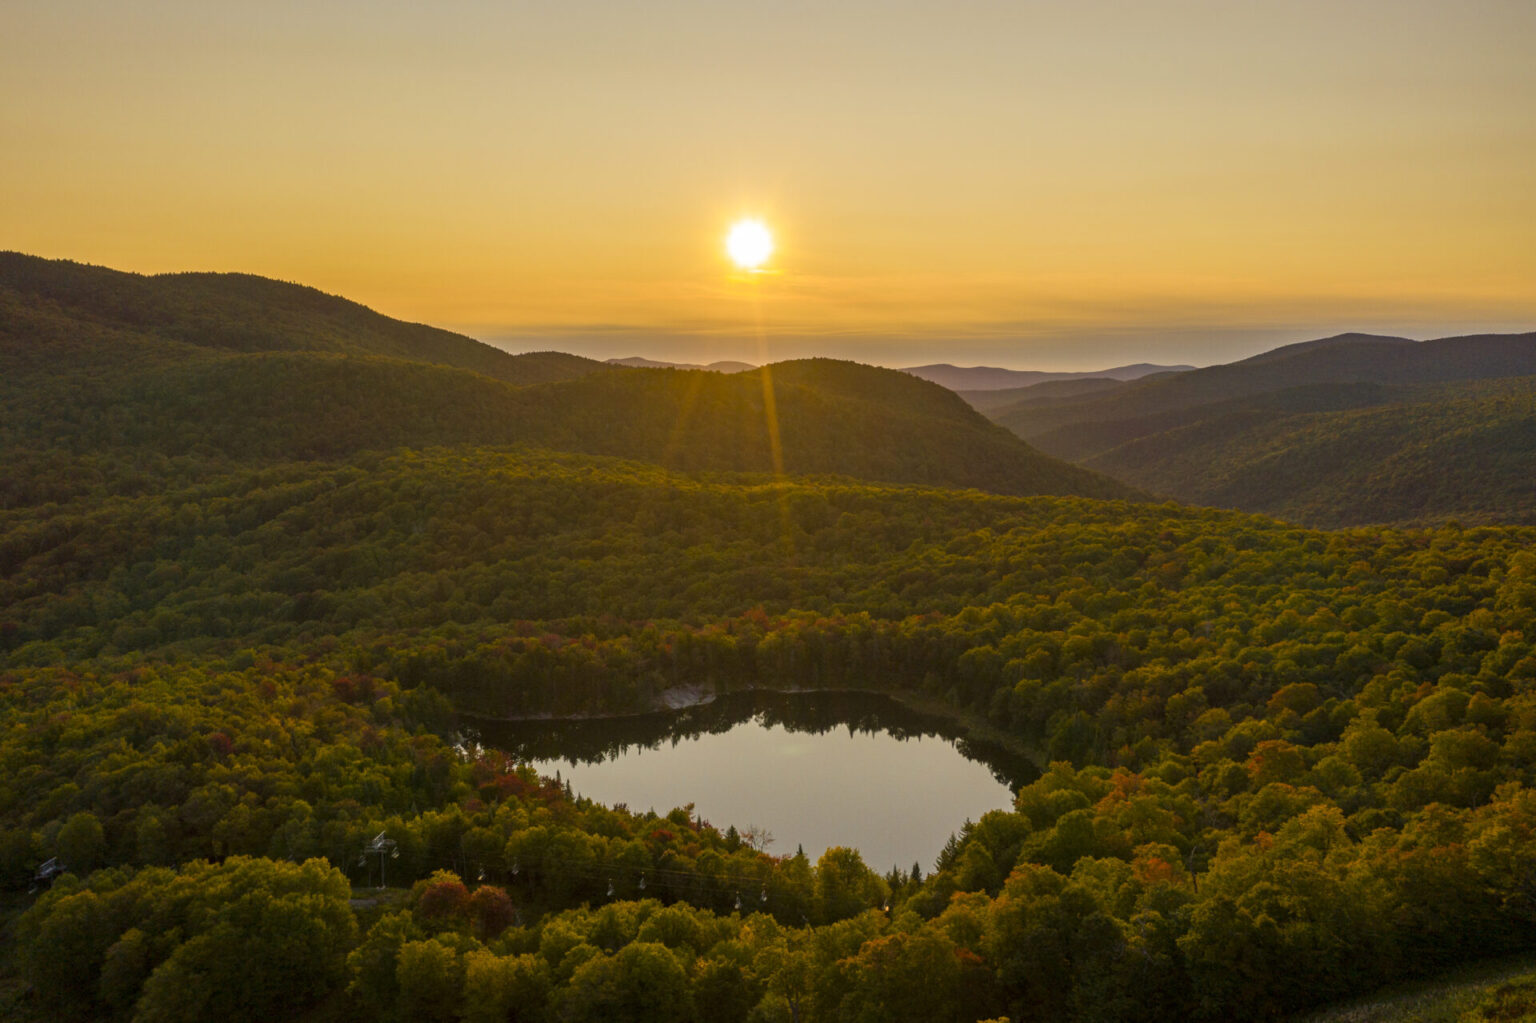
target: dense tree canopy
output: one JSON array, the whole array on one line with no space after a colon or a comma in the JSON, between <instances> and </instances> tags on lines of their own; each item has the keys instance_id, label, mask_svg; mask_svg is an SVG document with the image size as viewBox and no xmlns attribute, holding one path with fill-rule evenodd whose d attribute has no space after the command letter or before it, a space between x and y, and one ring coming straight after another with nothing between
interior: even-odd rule
<instances>
[{"instance_id":1,"label":"dense tree canopy","mask_svg":"<svg viewBox=\"0 0 1536 1023\"><path fill-rule=\"evenodd\" d=\"M103 496L103 481L61 503L4 512L5 605L3 857L12 877L55 855L80 875L41 899L22 927L34 986L55 1012L191 1019L215 1002L190 980L262 933L261 914L206 920L159 945L141 919L191 864L230 857L217 871L307 860L336 881L424 884L408 908L335 916L284 929L323 951L313 985L284 988L285 1005L323 997L413 1017L644 1018L646 1004L665 1004L670 1018L1219 1018L1276 1014L1463 957L1528 947L1536 935L1533 784L1536 570L1526 530L1312 532L1258 518L1195 509L875 486L847 481L669 475L653 467L570 456L440 450L338 463L283 463L180 478L169 463L148 465L160 485ZM832 850L818 862L763 854L683 808L661 816L595 806L489 752L451 746L453 711L574 713L646 708L666 689L857 685L913 695L987 719L1056 763L1006 811L966 825L925 877L873 874L851 850ZM99 983L50 976L41 947L73 942ZM382 830L399 846L384 862L358 854ZM732 896L748 881L766 897L738 912ZM252 1005L267 1005L256 972L244 979Z\"/></svg>"},{"instance_id":2,"label":"dense tree canopy","mask_svg":"<svg viewBox=\"0 0 1536 1023\"><path fill-rule=\"evenodd\" d=\"M765 465L763 379L633 371L520 389L458 368L381 360L283 326L310 305L338 331L379 326L324 296L286 292L255 337L183 315L203 289L252 281L182 280L136 321L133 281L106 280L85 307L14 284L1 289L0 446L0 873L26 905L0 955L0 1010L22 1019L725 1020L1263 1020L1467 959L1536 948L1536 531L1511 527L1313 531L1254 515L1085 497L1001 496L996 490L1128 494L1116 484L1053 467L922 383L822 361L779 367L783 452L825 476L732 473ZM1034 752L1042 771L1009 808L963 823L935 863L877 875L854 850L772 856L686 805L662 814L597 805L458 733L458 715L613 714L656 707L678 686L693 692L856 687L935 707ZM51 858L66 871L49 890L23 898L34 869ZM498 433L510 422L536 425L559 454ZM927 484L1012 481L989 492L869 482L880 477Z\"/></svg>"}]
</instances>

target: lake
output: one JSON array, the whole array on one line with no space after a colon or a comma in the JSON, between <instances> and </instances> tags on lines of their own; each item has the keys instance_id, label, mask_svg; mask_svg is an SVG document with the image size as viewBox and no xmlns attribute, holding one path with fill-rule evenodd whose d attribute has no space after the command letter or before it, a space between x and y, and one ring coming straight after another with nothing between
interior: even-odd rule
<instances>
[{"instance_id":1,"label":"lake","mask_svg":"<svg viewBox=\"0 0 1536 1023\"><path fill-rule=\"evenodd\" d=\"M880 872L920 864L926 875L951 834L988 811L1011 807L1012 791L1038 775L1027 759L1002 748L967 740L952 722L916 712L882 695L858 692L752 693L726 695L710 704L672 712L604 719L476 723L483 742L530 762L542 774L562 777L579 794L602 803L661 813L692 801L697 814L722 830L731 825L764 829L774 837L766 851L784 855L802 847L813 862L831 845L858 848L866 863Z\"/></svg>"}]
</instances>

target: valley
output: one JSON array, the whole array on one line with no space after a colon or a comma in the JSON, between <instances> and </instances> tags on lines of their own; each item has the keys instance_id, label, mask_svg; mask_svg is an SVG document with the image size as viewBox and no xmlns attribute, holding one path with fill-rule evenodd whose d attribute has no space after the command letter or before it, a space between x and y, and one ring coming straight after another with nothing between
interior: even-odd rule
<instances>
[{"instance_id":1,"label":"valley","mask_svg":"<svg viewBox=\"0 0 1536 1023\"><path fill-rule=\"evenodd\" d=\"M0 261L0 873L24 892L47 860L67 869L8 917L14 956L0 966L8 1018L602 1019L642 1000L663 1019L1276 1019L1449 967L1530 951L1536 829L1536 530L1525 522L1525 339L1476 339L1448 361L1397 359L1395 374L1313 380L1290 364L1325 357L1329 366L1368 363L1413 343L1350 338L1275 355L1286 368L1187 371L1132 382L1046 381L982 416L957 395L909 374L833 360L794 360L732 375L479 351L476 341L414 327L314 291L214 274L164 280L9 255ZM770 691L822 690L808 732L946 736L992 807L967 808L941 785L925 795L948 836L911 866L868 855L856 836L764 848L753 808L704 814L687 793L726 771L705 764L675 771L678 806L588 797L577 765L626 747L721 736L732 706L763 714L771 742L803 721ZM695 707L680 730L619 735L589 744L560 718L621 731L686 690ZM957 752L1023 749L1039 761L1007 771L1011 797L995 774ZM1158 498L1186 477L1211 503L1277 503L1288 515ZM939 710L949 724L907 718L886 701ZM898 808L925 780L894 781Z\"/></svg>"}]
</instances>

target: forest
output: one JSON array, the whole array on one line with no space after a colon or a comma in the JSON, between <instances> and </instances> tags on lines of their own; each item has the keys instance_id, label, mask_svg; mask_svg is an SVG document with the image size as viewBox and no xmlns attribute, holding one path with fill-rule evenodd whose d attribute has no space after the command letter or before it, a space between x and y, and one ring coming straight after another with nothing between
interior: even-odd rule
<instances>
[{"instance_id":1,"label":"forest","mask_svg":"<svg viewBox=\"0 0 1536 1023\"><path fill-rule=\"evenodd\" d=\"M88 357L48 375L18 329L1 352L58 399L7 402L0 500L0 922L0 1015L21 1020L955 1020L1271 1020L1458 964L1536 949L1536 528L1490 524L1314 529L1255 514L1156 502L1124 486L1020 492L1018 475L966 490L909 473L978 434L941 394L922 413L959 424L893 480L861 433L816 436L804 411L803 435L847 463L806 476L705 452L589 451L429 430L430 420L323 448L301 443L367 412L382 424L411 387L373 409L336 381L355 374L458 374L434 400L475 386L502 396L575 385L672 393L675 371L603 370L574 381L517 385L421 361L301 347L271 359L334 359L336 420L311 419L316 403L283 405L284 375L226 373L228 393L288 432L271 445L236 417L196 438L206 382L251 352L173 360L174 344L140 323L132 351L69 327ZM936 861L879 873L853 849L770 854L732 821L599 805L464 736L461 716L581 715L649 710L678 685L712 690L871 687L989 725L1035 752L1041 771L1008 808L962 822ZM832 363L786 369L816 378L803 408L871 407L905 382ZM83 432L132 393L153 396L125 431ZM136 351L155 364L156 392L118 358ZM49 859L65 869L47 885L32 878ZM659 421L677 406L633 399Z\"/></svg>"},{"instance_id":2,"label":"forest","mask_svg":"<svg viewBox=\"0 0 1536 1023\"><path fill-rule=\"evenodd\" d=\"M964 394L972 405L1043 451L1180 501L1259 512L1323 527L1375 524L1436 525L1446 522L1536 523L1536 492L1528 483L1536 465L1536 334L1486 335L1425 341L1352 334L1289 345L1242 361L1131 381L1093 380Z\"/></svg>"},{"instance_id":3,"label":"forest","mask_svg":"<svg viewBox=\"0 0 1536 1023\"><path fill-rule=\"evenodd\" d=\"M795 359L741 374L620 368L551 351L512 355L462 336L393 320L312 289L241 275L136 275L0 252L0 445L29 456L59 453L129 463L147 456L237 460L333 458L400 447L508 445L637 459L680 469L848 475L859 478L1015 493L1129 497L1141 491L1105 476L1044 455L973 410L953 392L902 372L830 359ZM52 475L52 467L28 465L6 472L27 481Z\"/></svg>"},{"instance_id":4,"label":"forest","mask_svg":"<svg viewBox=\"0 0 1536 1023\"><path fill-rule=\"evenodd\" d=\"M284 464L129 493L85 492L49 510L10 509L5 521L5 870L16 879L49 855L73 868L17 924L26 972L39 1003L71 1017L195 1018L192 986L164 981L264 938L266 917L302 903L330 965L312 981L243 999L254 1019L334 1000L333 1010L484 1019L481 998L553 1019L644 1018L636 992L666 982L677 998L660 1018L1221 1018L1276 1015L1455 960L1528 947L1536 932L1533 784L1536 572L1529 529L1320 532L1208 509L804 480L680 474L634 463L480 448ZM879 877L848 849L820 859L769 856L683 808L661 818L591 805L489 753L454 748L453 714L638 710L684 679L720 689L871 684L924 694L1039 742L1050 768L1003 811L964 827L937 863ZM331 916L335 894L370 880L358 852L381 830L400 844L389 878L418 885L405 904ZM260 905L186 917L237 869L261 879ZM946 979L908 997L900 986L943 965ZM761 897L750 913L733 905L748 883Z\"/></svg>"},{"instance_id":5,"label":"forest","mask_svg":"<svg viewBox=\"0 0 1536 1023\"><path fill-rule=\"evenodd\" d=\"M1123 444L1085 462L1091 468L1194 503L1241 508L1325 526L1373 523L1536 522L1536 489L1527 484L1536 458L1536 375L1515 378L1393 390L1358 385L1336 388L1298 388L1266 401L1210 408L1198 422Z\"/></svg>"}]
</instances>

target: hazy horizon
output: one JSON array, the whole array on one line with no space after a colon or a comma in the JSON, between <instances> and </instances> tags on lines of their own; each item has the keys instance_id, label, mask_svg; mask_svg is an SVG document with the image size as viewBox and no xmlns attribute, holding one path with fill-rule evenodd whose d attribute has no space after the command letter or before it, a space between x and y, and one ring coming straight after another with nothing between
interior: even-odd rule
<instances>
[{"instance_id":1,"label":"hazy horizon","mask_svg":"<svg viewBox=\"0 0 1536 1023\"><path fill-rule=\"evenodd\" d=\"M1427 337L1536 324L1536 63L1529 59L1536 5L1514 1L1234 4L1213 0L953 5L703 3L511 5L466 0L431 9L396 1L318 6L280 0L253 8L164 0L142 5L26 0L11 5L0 54L8 160L0 161L0 247L136 271L237 270L314 285L397 317L532 346L688 361L826 353L887 365L933 361L1070 370L1144 361L1210 364L1346 329ZM731 222L761 217L777 241L767 274L736 274L722 249Z\"/></svg>"},{"instance_id":2,"label":"hazy horizon","mask_svg":"<svg viewBox=\"0 0 1536 1023\"><path fill-rule=\"evenodd\" d=\"M655 361L707 365L714 362L735 361L755 364L801 358L828 357L899 369L934 364L1048 372L1090 372L1137 364L1211 366L1240 360L1291 344L1352 333L1402 337L1417 341L1480 334L1525 333L1536 331L1536 321L1525 323L1495 323L1447 324L1443 330L1425 331L1387 325L1255 329L1226 331L1152 332L1140 336L1031 339L1002 339L982 346L964 341L911 338L773 337L762 350L755 339L716 339L643 332L504 334L472 326L446 327L515 354L554 350L601 360L641 357Z\"/></svg>"}]
</instances>

